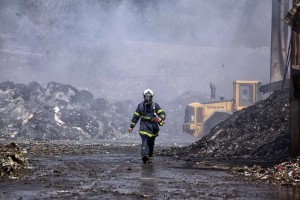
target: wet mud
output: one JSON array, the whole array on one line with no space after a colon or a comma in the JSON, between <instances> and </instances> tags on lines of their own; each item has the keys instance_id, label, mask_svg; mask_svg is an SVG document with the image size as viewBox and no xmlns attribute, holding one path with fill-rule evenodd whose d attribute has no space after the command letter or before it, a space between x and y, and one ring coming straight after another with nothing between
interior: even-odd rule
<instances>
[{"instance_id":1,"label":"wet mud","mask_svg":"<svg viewBox=\"0 0 300 200\"><path fill-rule=\"evenodd\" d=\"M218 163L195 163L190 161L178 160L167 156L163 156L158 153L166 147L157 145L155 150L156 154L153 163L144 164L140 157L140 148L139 144L129 143L101 143L94 144L88 143L84 144L50 143L31 143L21 144L21 147L26 150L26 156L28 159L28 164L25 170L17 177L12 177L1 180L0 185L0 195L1 199L271 199L300 199L300 192L299 188L290 186L279 186L264 182L250 181L237 176L230 172L231 167Z\"/></svg>"}]
</instances>

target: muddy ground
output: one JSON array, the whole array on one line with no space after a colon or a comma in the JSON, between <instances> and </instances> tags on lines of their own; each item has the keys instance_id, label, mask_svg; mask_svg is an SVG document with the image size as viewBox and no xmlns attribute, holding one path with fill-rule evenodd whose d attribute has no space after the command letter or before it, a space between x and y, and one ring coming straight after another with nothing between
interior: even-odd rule
<instances>
[{"instance_id":1,"label":"muddy ground","mask_svg":"<svg viewBox=\"0 0 300 200\"><path fill-rule=\"evenodd\" d=\"M299 187L285 186L280 186L265 182L249 181L235 175L231 172L233 166L217 163L196 163L188 161L174 159L174 157L163 156L159 153L169 147L158 143L156 147L154 163L143 164L140 158L140 147L138 142L132 143L128 142L104 141L106 142L89 143L81 144L61 142L52 143L34 142L18 143L23 150L28 163L26 169L15 176L8 178L3 178L0 183L0 198L3 199L273 199L300 199L300 192Z\"/></svg>"}]
</instances>

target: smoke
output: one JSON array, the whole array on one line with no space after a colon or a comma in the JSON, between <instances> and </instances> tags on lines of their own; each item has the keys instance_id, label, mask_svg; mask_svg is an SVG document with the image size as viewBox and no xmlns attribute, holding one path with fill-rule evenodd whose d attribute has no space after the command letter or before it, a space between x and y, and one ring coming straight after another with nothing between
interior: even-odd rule
<instances>
[{"instance_id":1,"label":"smoke","mask_svg":"<svg viewBox=\"0 0 300 200\"><path fill-rule=\"evenodd\" d=\"M271 15L271 1L249 0L138 0L105 0L101 1L93 0L86 1L76 0L14 0L1 0L0 5L0 81L12 81L20 83L27 83L35 80L44 85L51 81L55 81L91 91L97 96L103 96L112 101L123 99L132 99L138 101L142 96L142 91L147 88L153 89L157 100L168 101L188 90L200 91L209 94L209 82L213 82L216 86L218 93L228 97L231 93L233 79L255 79L267 82L269 78Z\"/></svg>"}]
</instances>

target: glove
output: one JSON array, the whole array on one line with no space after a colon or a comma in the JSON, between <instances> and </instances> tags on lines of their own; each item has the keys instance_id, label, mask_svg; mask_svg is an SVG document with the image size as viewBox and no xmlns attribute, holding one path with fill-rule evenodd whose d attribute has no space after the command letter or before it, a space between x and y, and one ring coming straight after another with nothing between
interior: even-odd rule
<instances>
[{"instance_id":1,"label":"glove","mask_svg":"<svg viewBox=\"0 0 300 200\"><path fill-rule=\"evenodd\" d=\"M160 118L156 116L157 117L153 117L152 120L154 122L158 123L162 121L161 118Z\"/></svg>"},{"instance_id":2,"label":"glove","mask_svg":"<svg viewBox=\"0 0 300 200\"><path fill-rule=\"evenodd\" d=\"M133 130L134 129L130 127L128 130L128 131L130 134Z\"/></svg>"}]
</instances>

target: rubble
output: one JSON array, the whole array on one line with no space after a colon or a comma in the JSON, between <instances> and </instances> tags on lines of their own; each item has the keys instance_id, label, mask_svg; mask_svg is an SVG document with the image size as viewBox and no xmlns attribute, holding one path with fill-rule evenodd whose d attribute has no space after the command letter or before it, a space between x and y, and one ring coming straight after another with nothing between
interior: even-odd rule
<instances>
[{"instance_id":1,"label":"rubble","mask_svg":"<svg viewBox=\"0 0 300 200\"><path fill-rule=\"evenodd\" d=\"M217 157L229 159L250 160L261 162L279 162L288 158L288 148L289 144L288 129L289 108L288 95L283 94L281 95L273 95L267 99L247 108L235 113L225 121L214 127L210 133L201 140L196 142L192 147L192 149L202 147L198 153L203 154L209 157Z\"/></svg>"},{"instance_id":2,"label":"rubble","mask_svg":"<svg viewBox=\"0 0 300 200\"><path fill-rule=\"evenodd\" d=\"M127 136L127 131L132 115L138 105L130 100L122 100L110 103L106 98L95 98L93 94L87 90L80 90L70 85L66 85L54 82L49 82L45 88L35 81L26 84L18 84L8 81L0 83L0 139L12 139L13 141L26 139L27 140L77 140L102 139L114 139ZM190 99L195 99L201 95L190 92L179 97L175 100L167 102L161 105L167 112L168 121L163 128L163 136L175 138L182 129L181 126L182 119L181 117L184 113L184 107Z\"/></svg>"},{"instance_id":3,"label":"rubble","mask_svg":"<svg viewBox=\"0 0 300 200\"><path fill-rule=\"evenodd\" d=\"M300 186L300 157L296 157L298 158L285 162L284 162L274 166L265 168L259 165L253 165L252 167L244 166L245 167L235 171L236 174L245 176L246 177L251 180L265 180L275 184L286 185L295 185Z\"/></svg>"},{"instance_id":4,"label":"rubble","mask_svg":"<svg viewBox=\"0 0 300 200\"><path fill-rule=\"evenodd\" d=\"M126 131L129 123L129 118L121 116L126 111L118 109L108 109L110 105L105 98L94 98L93 94L86 90L79 90L74 87L54 82L49 82L46 89L36 82L32 82L28 84L16 84L12 82L4 82L0 84L0 139L26 140L83 140L95 138L96 139L110 139L122 137Z\"/></svg>"},{"instance_id":5,"label":"rubble","mask_svg":"<svg viewBox=\"0 0 300 200\"><path fill-rule=\"evenodd\" d=\"M13 142L0 146L0 178L2 177L6 177L8 176L12 178L17 177L18 173L20 173L20 170L25 168L26 162L26 161L23 155L24 151L23 153L20 148L15 142Z\"/></svg>"},{"instance_id":6,"label":"rubble","mask_svg":"<svg viewBox=\"0 0 300 200\"><path fill-rule=\"evenodd\" d=\"M203 158L207 159L220 160L226 161L227 160L243 162L267 162L272 163L284 161L288 158L288 148L289 144L288 129L289 108L288 95L284 94L273 95L266 99L231 115L228 119L214 127L209 134L205 136L201 139L186 147L177 148L167 151L176 154L198 160Z\"/></svg>"},{"instance_id":7,"label":"rubble","mask_svg":"<svg viewBox=\"0 0 300 200\"><path fill-rule=\"evenodd\" d=\"M289 98L288 94L273 94L268 98L254 105L232 114L229 118L212 129L210 133L201 139L186 147L166 149L160 153L163 155L170 155L178 159L190 160L195 162L210 161L228 163L239 166L244 166L244 168L239 170L237 174L242 174L260 179L265 179L271 181L280 181L287 184L299 184L299 158L296 160L290 160L289 155L289 136L288 131L289 109Z\"/></svg>"}]
</instances>

